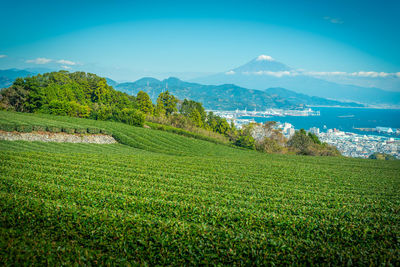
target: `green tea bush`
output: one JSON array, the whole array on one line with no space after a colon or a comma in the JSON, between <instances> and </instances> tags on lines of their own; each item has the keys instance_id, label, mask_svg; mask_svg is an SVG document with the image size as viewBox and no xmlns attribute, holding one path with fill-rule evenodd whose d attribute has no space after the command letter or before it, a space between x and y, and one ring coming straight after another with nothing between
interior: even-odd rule
<instances>
[{"instance_id":1,"label":"green tea bush","mask_svg":"<svg viewBox=\"0 0 400 267\"><path fill-rule=\"evenodd\" d=\"M44 132L48 129L47 128L46 126L38 125L33 125L33 131L42 132Z\"/></svg>"},{"instance_id":2,"label":"green tea bush","mask_svg":"<svg viewBox=\"0 0 400 267\"><path fill-rule=\"evenodd\" d=\"M91 127L90 126L87 130L88 133L91 134L99 134L100 133L100 129Z\"/></svg>"},{"instance_id":3,"label":"green tea bush","mask_svg":"<svg viewBox=\"0 0 400 267\"><path fill-rule=\"evenodd\" d=\"M52 126L48 126L47 129L48 132L56 133L60 133L62 131L61 127Z\"/></svg>"},{"instance_id":4,"label":"green tea bush","mask_svg":"<svg viewBox=\"0 0 400 267\"><path fill-rule=\"evenodd\" d=\"M71 134L75 133L75 129L70 127L63 127L62 130L62 132L69 133L67 134Z\"/></svg>"},{"instance_id":5,"label":"green tea bush","mask_svg":"<svg viewBox=\"0 0 400 267\"><path fill-rule=\"evenodd\" d=\"M120 142L134 144L137 148L120 145L38 143L31 146L21 142L0 141L1 177L0 181L1 241L5 244L0 251L1 265L56 265L60 262L70 265L170 265L240 265L259 266L282 265L352 265L361 266L370 265L399 266L400 252L397 240L400 233L399 214L400 162L341 158L273 155L238 149L153 130L112 123ZM175 153L172 149L186 147L194 153L198 150L208 154L214 149L225 153L218 155L196 156L159 153L149 153L148 149L160 149L164 146Z\"/></svg>"},{"instance_id":6,"label":"green tea bush","mask_svg":"<svg viewBox=\"0 0 400 267\"><path fill-rule=\"evenodd\" d=\"M146 125L152 129L157 130L168 132L184 136L201 140L212 142L218 144L225 144L227 143L224 137L220 138L221 136L211 137L197 133L174 127L167 125L156 123L150 122L146 122Z\"/></svg>"},{"instance_id":7,"label":"green tea bush","mask_svg":"<svg viewBox=\"0 0 400 267\"><path fill-rule=\"evenodd\" d=\"M100 128L100 133L106 135L111 135L111 132L109 130L101 129Z\"/></svg>"},{"instance_id":8,"label":"green tea bush","mask_svg":"<svg viewBox=\"0 0 400 267\"><path fill-rule=\"evenodd\" d=\"M8 132L15 131L16 129L16 125L14 124L1 123L0 126L0 130Z\"/></svg>"},{"instance_id":9,"label":"green tea bush","mask_svg":"<svg viewBox=\"0 0 400 267\"><path fill-rule=\"evenodd\" d=\"M87 129L85 128L76 128L75 131L75 133L82 134L86 134L87 133Z\"/></svg>"},{"instance_id":10,"label":"green tea bush","mask_svg":"<svg viewBox=\"0 0 400 267\"><path fill-rule=\"evenodd\" d=\"M32 125L17 125L16 127L16 131L18 132L25 133L32 132L33 128Z\"/></svg>"},{"instance_id":11,"label":"green tea bush","mask_svg":"<svg viewBox=\"0 0 400 267\"><path fill-rule=\"evenodd\" d=\"M113 112L116 114L113 114L116 121L125 123L129 125L142 127L144 124L145 120L145 116L141 111L134 109L128 108L124 108L124 109Z\"/></svg>"}]
</instances>

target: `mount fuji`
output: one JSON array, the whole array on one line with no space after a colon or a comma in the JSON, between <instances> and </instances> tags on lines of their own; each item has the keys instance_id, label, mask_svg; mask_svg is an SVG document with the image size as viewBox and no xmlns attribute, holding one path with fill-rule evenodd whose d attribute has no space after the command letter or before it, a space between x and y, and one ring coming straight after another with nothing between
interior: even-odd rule
<instances>
[{"instance_id":1,"label":"mount fuji","mask_svg":"<svg viewBox=\"0 0 400 267\"><path fill-rule=\"evenodd\" d=\"M270 56L265 55L261 55L249 62L243 65L225 72L194 79L190 81L206 84L220 85L221 84L233 84L244 87L260 90L265 90L272 87L282 87L294 91L298 93L341 101L354 101L369 105L400 105L400 93L388 91L372 87L363 87L354 85L337 83L314 77L302 71L298 71L282 63L277 61Z\"/></svg>"}]
</instances>

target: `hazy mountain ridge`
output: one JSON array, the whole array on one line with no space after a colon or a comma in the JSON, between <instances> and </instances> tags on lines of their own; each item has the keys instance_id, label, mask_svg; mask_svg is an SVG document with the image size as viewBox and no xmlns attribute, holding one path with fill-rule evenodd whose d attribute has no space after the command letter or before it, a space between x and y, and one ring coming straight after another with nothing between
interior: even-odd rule
<instances>
[{"instance_id":1,"label":"hazy mountain ridge","mask_svg":"<svg viewBox=\"0 0 400 267\"><path fill-rule=\"evenodd\" d=\"M278 95L283 98L287 99L288 101L303 102L308 104L306 105L323 106L340 106L359 107L363 107L364 105L356 103L351 102L347 103L328 99L319 97L304 95L306 94L297 93L293 91L283 88L270 88L266 89L266 92L273 96L274 95Z\"/></svg>"},{"instance_id":2,"label":"hazy mountain ridge","mask_svg":"<svg viewBox=\"0 0 400 267\"><path fill-rule=\"evenodd\" d=\"M272 88L265 91L244 88L233 84L213 85L204 85L196 83L185 82L176 78L169 78L162 81L152 78L143 78L134 82L122 83L117 85L116 89L129 94L136 95L141 89L149 95L154 103L158 95L163 91L168 90L180 99L190 99L201 102L208 109L218 109L225 110L244 109L246 108L250 110L272 108L296 108L302 105L312 105L343 106L356 107L363 106L355 103L346 103L315 97L311 97L293 92L287 89L279 88L279 90Z\"/></svg>"},{"instance_id":3,"label":"hazy mountain ridge","mask_svg":"<svg viewBox=\"0 0 400 267\"><path fill-rule=\"evenodd\" d=\"M247 88L254 88L260 90L276 87L287 88L298 93L324 98L334 99L341 101L353 101L368 104L378 104L399 105L400 101L400 92L396 92L386 91L378 88L355 86L357 85L340 84L314 77L301 72L297 72L284 64L276 61L271 58L262 60L262 57L269 57L262 55L239 67L226 72L198 78L191 81L206 84L221 84L230 83Z\"/></svg>"},{"instance_id":4,"label":"hazy mountain ridge","mask_svg":"<svg viewBox=\"0 0 400 267\"><path fill-rule=\"evenodd\" d=\"M25 77L35 75L35 73L26 70L14 69L9 69L5 70L0 70L0 88L5 88L11 86L15 79L19 77Z\"/></svg>"},{"instance_id":5,"label":"hazy mountain ridge","mask_svg":"<svg viewBox=\"0 0 400 267\"><path fill-rule=\"evenodd\" d=\"M311 97L282 88L270 88L265 91L248 89L233 84L213 85L205 85L196 83L186 82L176 78L169 78L162 81L151 77L145 77L134 82L118 83L110 78L106 78L108 84L121 91L135 96L141 90L147 92L155 103L158 95L163 91L168 90L180 99L190 99L201 102L209 109L224 109L228 110L248 108L249 110L271 108L294 108L305 105L342 106L354 107L361 106L355 103L346 103L315 97ZM33 72L25 70L11 69L9 70L0 70L0 83L5 87L9 87L16 78L37 75ZM277 65L277 67L282 67L282 65Z\"/></svg>"},{"instance_id":6,"label":"hazy mountain ridge","mask_svg":"<svg viewBox=\"0 0 400 267\"><path fill-rule=\"evenodd\" d=\"M290 102L278 97L273 97L265 92L257 90L251 90L237 86L228 84L216 86L210 85L203 85L195 83L190 83L182 81L176 78L169 78L162 81L152 78L144 78L135 82L129 83L122 83L117 85L116 89L129 94L135 95L141 90L142 90L149 94L153 102L155 102L159 93L167 90L180 99L191 99L203 103L204 107L208 109L213 109L230 110L239 108L240 109L260 109L268 107L281 108L279 107L290 108L297 106Z\"/></svg>"}]
</instances>

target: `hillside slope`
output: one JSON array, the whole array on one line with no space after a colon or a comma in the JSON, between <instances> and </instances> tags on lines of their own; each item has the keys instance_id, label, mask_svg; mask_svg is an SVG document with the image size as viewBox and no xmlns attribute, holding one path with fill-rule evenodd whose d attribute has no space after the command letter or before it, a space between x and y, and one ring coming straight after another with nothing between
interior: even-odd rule
<instances>
[{"instance_id":1,"label":"hillside slope","mask_svg":"<svg viewBox=\"0 0 400 267\"><path fill-rule=\"evenodd\" d=\"M206 85L195 83L191 83L180 80L176 78L170 78L160 81L153 78L144 78L134 82L122 83L115 86L116 89L131 95L136 95L141 89L149 94L154 103L159 93L163 91L168 90L180 99L191 99L203 103L204 107L208 109L221 110L233 110L238 109L259 110L263 110L267 108L295 108L302 105L321 105L358 107L363 105L352 103L348 103L336 101L315 97L309 97L305 95L297 94L289 90L285 89L285 93L276 91L272 92L268 91L254 90L241 87L234 84L210 85ZM287 96L288 91L291 93L289 99Z\"/></svg>"},{"instance_id":2,"label":"hillside slope","mask_svg":"<svg viewBox=\"0 0 400 267\"><path fill-rule=\"evenodd\" d=\"M0 112L0 123L33 123L106 128L119 137L123 144L104 145L86 144L67 144L16 142L0 141L0 261L6 265L61 265L172 265L227 264L232 265L311 264L354 265L379 264L397 265L400 252L396 238L399 234L400 161L391 162L330 157L311 157L280 155L271 155L238 149L154 130L135 127L118 123L45 115Z\"/></svg>"},{"instance_id":3,"label":"hillside slope","mask_svg":"<svg viewBox=\"0 0 400 267\"><path fill-rule=\"evenodd\" d=\"M167 132L144 128L131 126L123 123L76 118L64 116L57 116L46 114L38 114L24 113L0 111L0 123L36 125L52 126L76 128L82 128L95 127L100 129L104 129L111 133L116 140L120 143L134 148L138 148L147 151L173 155L186 155L215 156L230 155L238 150L227 145L218 145L212 142L194 139Z\"/></svg>"},{"instance_id":4,"label":"hillside slope","mask_svg":"<svg viewBox=\"0 0 400 267\"><path fill-rule=\"evenodd\" d=\"M251 90L231 84L226 84L218 86L206 85L185 82L175 78L169 78L162 81L152 78L144 78L132 83L122 83L117 85L116 89L129 94L134 95L141 90L149 94L154 103L159 93L167 90L180 99L191 99L202 103L206 109L224 110L245 109L246 107L251 110L255 109L265 109L266 107L275 108L288 108L295 107L296 105L287 101L284 99L277 96L272 97L268 94L262 91L256 90Z\"/></svg>"}]
</instances>

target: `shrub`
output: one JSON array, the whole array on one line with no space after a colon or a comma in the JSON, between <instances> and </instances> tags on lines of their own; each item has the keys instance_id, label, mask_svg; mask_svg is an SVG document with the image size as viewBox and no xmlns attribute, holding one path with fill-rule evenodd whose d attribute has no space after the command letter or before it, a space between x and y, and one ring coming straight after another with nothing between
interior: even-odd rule
<instances>
[{"instance_id":1,"label":"shrub","mask_svg":"<svg viewBox=\"0 0 400 267\"><path fill-rule=\"evenodd\" d=\"M45 126L38 125L34 125L33 127L33 131L45 132L47 129L47 127Z\"/></svg>"},{"instance_id":2,"label":"shrub","mask_svg":"<svg viewBox=\"0 0 400 267\"><path fill-rule=\"evenodd\" d=\"M111 135L111 132L107 130L103 129L100 129L100 133L103 134L107 135Z\"/></svg>"},{"instance_id":3,"label":"shrub","mask_svg":"<svg viewBox=\"0 0 400 267\"><path fill-rule=\"evenodd\" d=\"M61 132L61 128L60 127L52 126L48 126L47 129L48 132L56 133L60 133Z\"/></svg>"},{"instance_id":4,"label":"shrub","mask_svg":"<svg viewBox=\"0 0 400 267\"><path fill-rule=\"evenodd\" d=\"M76 128L75 131L75 133L82 134L86 134L87 133L87 129L85 128Z\"/></svg>"},{"instance_id":5,"label":"shrub","mask_svg":"<svg viewBox=\"0 0 400 267\"><path fill-rule=\"evenodd\" d=\"M308 136L304 130L304 129L299 130L301 131L296 131L295 133L287 143L290 148L294 150L297 154L308 155L315 153L313 152L315 151L310 151L309 147L313 144L314 144L314 141Z\"/></svg>"},{"instance_id":6,"label":"shrub","mask_svg":"<svg viewBox=\"0 0 400 267\"><path fill-rule=\"evenodd\" d=\"M291 150L298 154L304 155L319 156L341 156L340 152L336 148L325 143L321 144L317 136L311 134L307 135L303 128L299 131L296 131L295 135L289 140L287 144Z\"/></svg>"},{"instance_id":7,"label":"shrub","mask_svg":"<svg viewBox=\"0 0 400 267\"><path fill-rule=\"evenodd\" d=\"M71 134L75 133L75 129L73 128L67 127L63 127L62 130L62 132L69 133L67 134Z\"/></svg>"},{"instance_id":8,"label":"shrub","mask_svg":"<svg viewBox=\"0 0 400 267\"><path fill-rule=\"evenodd\" d=\"M0 130L6 131L8 132L15 131L16 129L16 125L12 124L0 124Z\"/></svg>"},{"instance_id":9,"label":"shrub","mask_svg":"<svg viewBox=\"0 0 400 267\"><path fill-rule=\"evenodd\" d=\"M72 108L69 102L64 101L60 100L51 100L50 103L41 107L41 112L46 113L65 116L71 114L72 110Z\"/></svg>"},{"instance_id":10,"label":"shrub","mask_svg":"<svg viewBox=\"0 0 400 267\"><path fill-rule=\"evenodd\" d=\"M100 133L100 129L96 128L88 128L87 131L88 133L93 134L99 134Z\"/></svg>"},{"instance_id":11,"label":"shrub","mask_svg":"<svg viewBox=\"0 0 400 267\"><path fill-rule=\"evenodd\" d=\"M310 132L308 134L308 138L309 136L311 140L316 144L322 145L321 144L321 143L318 137L314 134Z\"/></svg>"},{"instance_id":12,"label":"shrub","mask_svg":"<svg viewBox=\"0 0 400 267\"><path fill-rule=\"evenodd\" d=\"M31 125L20 125L16 126L16 131L19 132L23 133L32 132L33 128Z\"/></svg>"},{"instance_id":13,"label":"shrub","mask_svg":"<svg viewBox=\"0 0 400 267\"><path fill-rule=\"evenodd\" d=\"M145 115L140 111L135 109L125 108L124 109L115 111L114 119L117 121L125 123L130 125L142 127L145 121Z\"/></svg>"},{"instance_id":14,"label":"shrub","mask_svg":"<svg viewBox=\"0 0 400 267\"><path fill-rule=\"evenodd\" d=\"M396 160L396 157L392 155L384 153L378 153L376 152L372 154L369 157L369 159L384 160Z\"/></svg>"},{"instance_id":15,"label":"shrub","mask_svg":"<svg viewBox=\"0 0 400 267\"><path fill-rule=\"evenodd\" d=\"M235 145L237 146L251 149L255 149L255 141L253 137L249 136L245 135L247 136L241 136L236 140Z\"/></svg>"},{"instance_id":16,"label":"shrub","mask_svg":"<svg viewBox=\"0 0 400 267\"><path fill-rule=\"evenodd\" d=\"M265 137L262 141L257 143L256 145L256 149L263 152L270 153L279 153L283 151L284 149L284 147L279 144L276 140L271 138Z\"/></svg>"}]
</instances>

